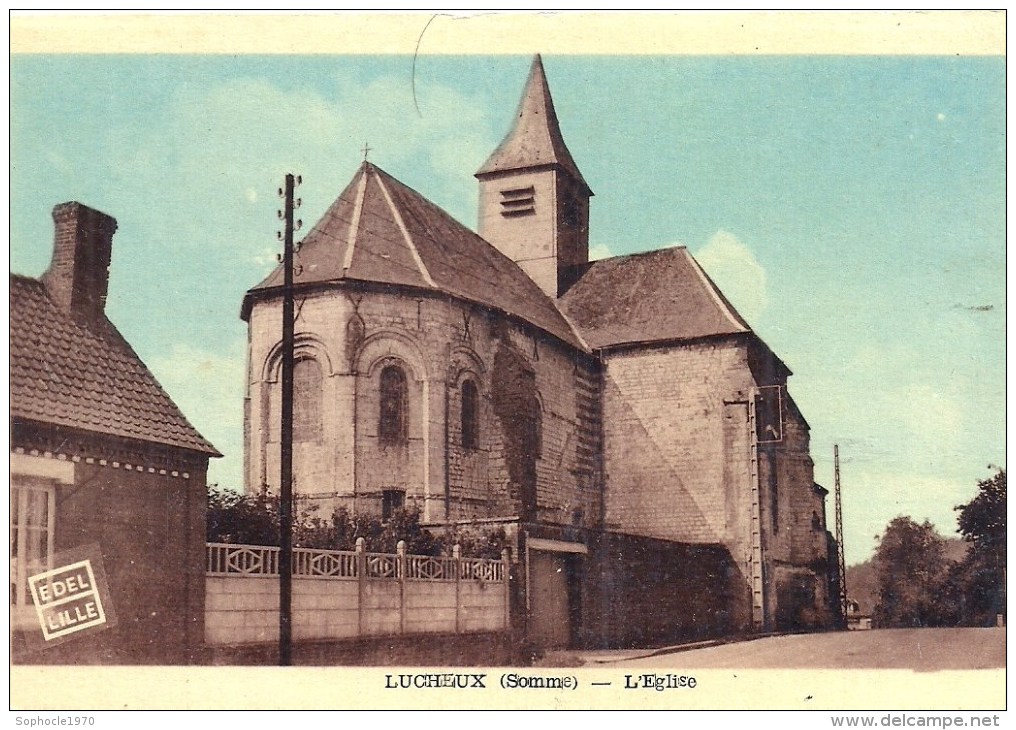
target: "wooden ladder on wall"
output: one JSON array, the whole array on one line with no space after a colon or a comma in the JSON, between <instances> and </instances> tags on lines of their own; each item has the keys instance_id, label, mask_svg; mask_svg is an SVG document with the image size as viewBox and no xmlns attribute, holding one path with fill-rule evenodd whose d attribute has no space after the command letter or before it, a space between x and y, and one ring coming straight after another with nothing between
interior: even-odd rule
<instances>
[{"instance_id":1,"label":"wooden ladder on wall","mask_svg":"<svg viewBox=\"0 0 1016 730\"><path fill-rule=\"evenodd\" d=\"M761 526L761 500L759 478L759 453L756 421L757 417L756 410L757 391L753 389L749 392L748 405L748 431L750 448L749 471L751 505L750 518L751 539L750 544L749 577L752 596L752 623L755 631L762 631L765 626L765 618L763 560Z\"/></svg>"}]
</instances>

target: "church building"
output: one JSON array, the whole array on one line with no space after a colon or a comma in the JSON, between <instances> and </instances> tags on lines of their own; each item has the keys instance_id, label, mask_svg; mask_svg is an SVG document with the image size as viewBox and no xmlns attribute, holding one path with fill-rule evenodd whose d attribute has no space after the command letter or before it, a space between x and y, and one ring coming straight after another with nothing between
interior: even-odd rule
<instances>
[{"instance_id":1,"label":"church building","mask_svg":"<svg viewBox=\"0 0 1016 730\"><path fill-rule=\"evenodd\" d=\"M479 186L479 232L470 230L413 189L367 161L303 241L298 254L294 434L294 490L301 502L383 515L411 506L435 529L454 523L504 528L513 554L512 627L537 646L618 646L740 632L829 626L832 573L822 487L814 483L807 422L786 390L790 371L742 318L683 246L589 262L589 187L562 136L541 59L535 57L511 131L476 174ZM250 331L245 409L245 481L248 491L279 488L282 273L281 267L246 294L241 310Z\"/></svg>"}]
</instances>

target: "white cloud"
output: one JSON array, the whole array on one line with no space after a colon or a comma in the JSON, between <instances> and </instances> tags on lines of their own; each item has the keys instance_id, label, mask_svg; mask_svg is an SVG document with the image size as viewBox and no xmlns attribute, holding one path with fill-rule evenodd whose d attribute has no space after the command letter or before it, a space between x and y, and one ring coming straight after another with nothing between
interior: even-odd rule
<instances>
[{"instance_id":1,"label":"white cloud","mask_svg":"<svg viewBox=\"0 0 1016 730\"><path fill-rule=\"evenodd\" d=\"M695 255L696 259L742 316L750 322L757 321L768 305L768 296L766 286L766 272L751 250L733 234L721 229L714 234L706 244Z\"/></svg>"},{"instance_id":2,"label":"white cloud","mask_svg":"<svg viewBox=\"0 0 1016 730\"><path fill-rule=\"evenodd\" d=\"M598 243L590 246L589 251L589 258L591 261L613 257L615 255L606 244Z\"/></svg>"},{"instance_id":3,"label":"white cloud","mask_svg":"<svg viewBox=\"0 0 1016 730\"><path fill-rule=\"evenodd\" d=\"M278 247L263 247L259 253L253 257L252 261L258 265L266 274L273 270L279 263L278 256Z\"/></svg>"}]
</instances>

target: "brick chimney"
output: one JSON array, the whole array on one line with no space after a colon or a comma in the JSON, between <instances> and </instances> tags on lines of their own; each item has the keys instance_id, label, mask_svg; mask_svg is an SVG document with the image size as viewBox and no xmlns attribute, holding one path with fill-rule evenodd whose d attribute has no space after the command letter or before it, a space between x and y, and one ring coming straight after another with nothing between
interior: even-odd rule
<instances>
[{"instance_id":1,"label":"brick chimney","mask_svg":"<svg viewBox=\"0 0 1016 730\"><path fill-rule=\"evenodd\" d=\"M108 273L111 258L112 238L117 228L115 218L76 202L58 204L52 211L55 227L55 241L51 264L41 278L50 296L60 308L72 315L75 320L85 324L93 323L103 314L107 295Z\"/></svg>"}]
</instances>

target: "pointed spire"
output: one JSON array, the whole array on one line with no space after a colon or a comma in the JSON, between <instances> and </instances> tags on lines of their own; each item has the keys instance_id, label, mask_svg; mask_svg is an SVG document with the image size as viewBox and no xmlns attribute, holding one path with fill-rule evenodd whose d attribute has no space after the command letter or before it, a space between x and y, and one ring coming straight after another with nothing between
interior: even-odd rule
<instances>
[{"instance_id":1,"label":"pointed spire","mask_svg":"<svg viewBox=\"0 0 1016 730\"><path fill-rule=\"evenodd\" d=\"M499 146L476 174L477 178L492 173L518 170L555 164L569 173L588 191L588 187L564 142L546 78L541 56L537 54L534 58L513 127Z\"/></svg>"}]
</instances>

